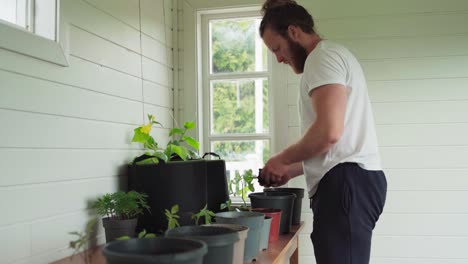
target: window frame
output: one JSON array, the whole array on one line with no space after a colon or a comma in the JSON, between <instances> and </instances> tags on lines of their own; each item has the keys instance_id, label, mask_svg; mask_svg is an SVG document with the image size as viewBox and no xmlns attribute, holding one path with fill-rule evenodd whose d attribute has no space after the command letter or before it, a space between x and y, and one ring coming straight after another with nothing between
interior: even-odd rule
<instances>
[{"instance_id":1,"label":"window frame","mask_svg":"<svg viewBox=\"0 0 468 264\"><path fill-rule=\"evenodd\" d=\"M60 0L55 0L55 40L50 39L36 34L30 31L34 28L34 23L35 17L25 18L30 21L25 28L9 22L0 19L0 36L7 36L0 39L0 49L3 49L53 63L62 66L69 66L67 54L68 48L66 37L68 33L67 27L65 23L61 22L60 17ZM31 3L36 4L42 1L32 1ZM27 5L27 8L32 9L31 5ZM31 11L33 15L34 17L34 11Z\"/></svg>"},{"instance_id":2,"label":"window frame","mask_svg":"<svg viewBox=\"0 0 468 264\"><path fill-rule=\"evenodd\" d=\"M198 25L199 35L198 42L199 48L197 53L199 74L198 77L198 94L202 98L198 103L199 121L202 125L200 126L201 146L202 153L210 151L212 142L220 140L268 140L270 155L272 155L276 149L275 130L275 122L273 114L275 107L274 103L273 74L273 55L267 50L266 54L267 68L262 72L257 71L245 73L211 73L210 43L209 26L209 21L218 19L247 18L256 17L261 18L260 7L251 7L247 8L239 8L212 10L198 13ZM245 134L211 135L211 117L210 106L211 102L210 85L210 81L221 80L255 79L257 78L263 78L267 80L268 84L268 123L269 121L268 133L251 133ZM240 197L231 197L233 204L240 204L242 201ZM257 174L256 168L252 168L254 175Z\"/></svg>"}]
</instances>

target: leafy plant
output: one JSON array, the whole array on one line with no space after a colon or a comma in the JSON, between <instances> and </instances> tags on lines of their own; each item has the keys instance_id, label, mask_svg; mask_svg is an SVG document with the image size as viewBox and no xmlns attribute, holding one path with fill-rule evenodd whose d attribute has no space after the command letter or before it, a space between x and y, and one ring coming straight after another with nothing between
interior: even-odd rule
<instances>
[{"instance_id":1,"label":"leafy plant","mask_svg":"<svg viewBox=\"0 0 468 264\"><path fill-rule=\"evenodd\" d=\"M84 250L83 255L84 261L86 264L91 263L91 257L89 253L90 252L86 252L90 247L90 243L93 238L94 234L95 236L94 229L96 224L98 220L97 218L93 218L87 222L86 227L84 232L72 231L74 232L69 232L70 235L77 236L77 239L69 242L69 248L70 248L74 249L74 253L71 257L75 256L79 251Z\"/></svg>"},{"instance_id":2,"label":"leafy plant","mask_svg":"<svg viewBox=\"0 0 468 264\"><path fill-rule=\"evenodd\" d=\"M138 238L154 238L157 236L153 233L147 233L145 229L139 233L137 237ZM116 239L117 240L128 240L132 238L128 236L127 236L123 236Z\"/></svg>"},{"instance_id":3,"label":"leafy plant","mask_svg":"<svg viewBox=\"0 0 468 264\"><path fill-rule=\"evenodd\" d=\"M166 162L179 158L182 160L200 158L197 152L199 148L199 142L192 137L186 135L187 131L195 128L195 122L185 122L183 128L174 127L169 132L169 136L171 139L167 144L165 148L161 148L154 138L150 135L153 125L158 125L163 127L161 123L156 120L154 115L148 114L149 123L143 125L134 129L134 135L131 141L141 143L146 150L144 158L136 158L135 160L137 164L158 164L160 159Z\"/></svg>"},{"instance_id":4,"label":"leafy plant","mask_svg":"<svg viewBox=\"0 0 468 264\"><path fill-rule=\"evenodd\" d=\"M207 205L205 205L205 207L200 210L197 214L192 215L192 219L195 219L195 224L198 225L199 225L199 219L203 216L205 220L205 224L210 224L212 221L212 217L216 216L214 215L216 214L212 211L207 209Z\"/></svg>"},{"instance_id":5,"label":"leafy plant","mask_svg":"<svg viewBox=\"0 0 468 264\"><path fill-rule=\"evenodd\" d=\"M172 206L171 210L165 209L165 214L168 221L168 230L172 229L176 227L180 227L178 220L180 218L178 214L177 214L179 210L179 206L177 204L173 206Z\"/></svg>"},{"instance_id":6,"label":"leafy plant","mask_svg":"<svg viewBox=\"0 0 468 264\"><path fill-rule=\"evenodd\" d=\"M253 173L251 169L244 171L243 174L240 174L239 171L236 171L234 179L230 180L229 189L230 194L234 196L240 196L242 199L244 208L247 208L247 203L246 201L248 192L254 192L255 188L253 184L254 177Z\"/></svg>"},{"instance_id":7,"label":"leafy plant","mask_svg":"<svg viewBox=\"0 0 468 264\"><path fill-rule=\"evenodd\" d=\"M227 208L229 210L230 210L232 202L230 199L228 200L224 203L223 202L220 206L220 210L223 210Z\"/></svg>"},{"instance_id":8,"label":"leafy plant","mask_svg":"<svg viewBox=\"0 0 468 264\"><path fill-rule=\"evenodd\" d=\"M101 216L108 217L112 219L121 220L131 219L143 213L144 208L149 211L149 207L147 203L147 194L141 193L135 191L125 192L120 191L110 194L111 193L106 194L99 198L94 202L93 206L96 210Z\"/></svg>"}]
</instances>

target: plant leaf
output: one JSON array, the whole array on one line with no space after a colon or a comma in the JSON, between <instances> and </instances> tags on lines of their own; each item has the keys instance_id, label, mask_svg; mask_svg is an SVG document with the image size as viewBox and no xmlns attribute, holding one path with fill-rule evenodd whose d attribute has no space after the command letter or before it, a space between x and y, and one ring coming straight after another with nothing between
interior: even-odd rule
<instances>
[{"instance_id":1,"label":"plant leaf","mask_svg":"<svg viewBox=\"0 0 468 264\"><path fill-rule=\"evenodd\" d=\"M187 149L183 147L179 146L172 145L172 152L178 155L181 159L185 161L186 159L187 161L188 152L187 154Z\"/></svg>"},{"instance_id":2,"label":"plant leaf","mask_svg":"<svg viewBox=\"0 0 468 264\"><path fill-rule=\"evenodd\" d=\"M184 132L185 131L179 128L172 128L170 131L169 136L171 136L175 134L183 134Z\"/></svg>"},{"instance_id":3,"label":"plant leaf","mask_svg":"<svg viewBox=\"0 0 468 264\"><path fill-rule=\"evenodd\" d=\"M184 128L188 130L195 128L195 123L192 121L188 121L190 122L185 122L184 124Z\"/></svg>"},{"instance_id":4,"label":"plant leaf","mask_svg":"<svg viewBox=\"0 0 468 264\"><path fill-rule=\"evenodd\" d=\"M193 148L197 150L199 149L199 142L193 138L189 136L183 136L182 139L185 140L186 143Z\"/></svg>"},{"instance_id":5,"label":"plant leaf","mask_svg":"<svg viewBox=\"0 0 468 264\"><path fill-rule=\"evenodd\" d=\"M115 239L118 240L128 240L131 238L128 236L122 236L118 238Z\"/></svg>"},{"instance_id":6,"label":"plant leaf","mask_svg":"<svg viewBox=\"0 0 468 264\"><path fill-rule=\"evenodd\" d=\"M157 236L153 233L149 233L145 235L145 238L154 238Z\"/></svg>"},{"instance_id":7,"label":"plant leaf","mask_svg":"<svg viewBox=\"0 0 468 264\"><path fill-rule=\"evenodd\" d=\"M137 127L139 128L134 129L134 135L132 139L132 142L136 142L143 143L143 144L147 142L151 136L147 134L143 133L140 131L142 127Z\"/></svg>"}]
</instances>

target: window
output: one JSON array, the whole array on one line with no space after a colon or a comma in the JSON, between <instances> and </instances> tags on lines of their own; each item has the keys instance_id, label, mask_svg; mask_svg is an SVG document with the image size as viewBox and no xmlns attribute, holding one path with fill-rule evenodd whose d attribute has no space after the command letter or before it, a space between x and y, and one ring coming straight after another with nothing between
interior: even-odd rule
<instances>
[{"instance_id":1,"label":"window","mask_svg":"<svg viewBox=\"0 0 468 264\"><path fill-rule=\"evenodd\" d=\"M0 0L0 19L9 24L14 25L20 28L55 41L56 39L56 27L57 15L56 17L57 4L55 0Z\"/></svg>"},{"instance_id":2,"label":"window","mask_svg":"<svg viewBox=\"0 0 468 264\"><path fill-rule=\"evenodd\" d=\"M201 42L202 46L202 68L203 112L203 135L204 149L218 154L225 160L228 177L233 177L236 171L242 172L252 168L254 175L258 175L258 169L262 167L270 155L272 136L270 125L270 115L271 111L270 98L270 79L269 54L257 31L261 20L259 12L243 12L241 13L207 14L201 16L202 26ZM256 190L260 190L259 184L255 180Z\"/></svg>"},{"instance_id":3,"label":"window","mask_svg":"<svg viewBox=\"0 0 468 264\"><path fill-rule=\"evenodd\" d=\"M67 59L63 47L67 45L60 43L64 39L59 40L58 22L59 0L0 0L0 34L3 38L0 38L0 48L37 58L64 66L68 65ZM59 33L66 35L63 31Z\"/></svg>"}]
</instances>

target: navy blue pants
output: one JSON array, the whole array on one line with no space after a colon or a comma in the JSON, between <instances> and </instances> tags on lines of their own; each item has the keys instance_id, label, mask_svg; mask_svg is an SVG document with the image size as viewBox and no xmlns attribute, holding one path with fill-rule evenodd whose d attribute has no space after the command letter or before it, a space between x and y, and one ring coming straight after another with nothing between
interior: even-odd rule
<instances>
[{"instance_id":1,"label":"navy blue pants","mask_svg":"<svg viewBox=\"0 0 468 264\"><path fill-rule=\"evenodd\" d=\"M319 183L317 191L311 199L311 205L314 219L311 237L314 248L317 264L368 264L370 256L372 232L385 204L387 184L383 171L370 171L362 169L355 163L342 163L331 169L322 179Z\"/></svg>"}]
</instances>

